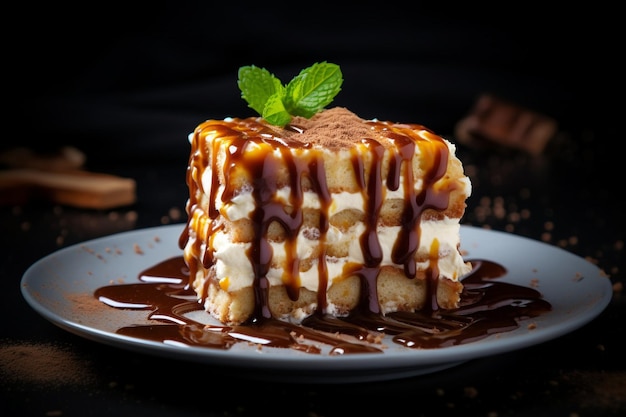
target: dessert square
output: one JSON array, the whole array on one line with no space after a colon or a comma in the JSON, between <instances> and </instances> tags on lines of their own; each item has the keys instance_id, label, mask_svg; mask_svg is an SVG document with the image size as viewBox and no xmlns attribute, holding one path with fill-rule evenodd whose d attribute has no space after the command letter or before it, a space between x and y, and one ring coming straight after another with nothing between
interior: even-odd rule
<instances>
[{"instance_id":1,"label":"dessert square","mask_svg":"<svg viewBox=\"0 0 626 417\"><path fill-rule=\"evenodd\" d=\"M472 269L460 254L460 224L472 186L457 155L454 144L421 125L362 119L344 107L332 107L307 118L296 116L285 126L274 126L261 117L208 120L198 125L189 137L191 148L187 176L189 198L186 204L188 221L179 243L190 272L190 283L207 312L224 324L239 324L273 318L297 323L314 314L345 316L358 309L377 314L404 311L452 309L458 306L463 285L460 278Z\"/></svg>"}]
</instances>

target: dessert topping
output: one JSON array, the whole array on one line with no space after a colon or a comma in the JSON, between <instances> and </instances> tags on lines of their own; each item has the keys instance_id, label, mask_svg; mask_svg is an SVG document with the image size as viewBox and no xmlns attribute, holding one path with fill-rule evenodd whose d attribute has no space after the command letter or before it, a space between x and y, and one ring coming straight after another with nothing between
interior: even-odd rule
<instances>
[{"instance_id":1,"label":"dessert topping","mask_svg":"<svg viewBox=\"0 0 626 417\"><path fill-rule=\"evenodd\" d=\"M341 71L338 65L322 61L304 69L285 86L278 78L267 70L253 65L241 67L238 72L238 86L242 93L242 98L270 124L282 127L289 123L293 116L311 117L329 104L340 91L343 80Z\"/></svg>"}]
</instances>

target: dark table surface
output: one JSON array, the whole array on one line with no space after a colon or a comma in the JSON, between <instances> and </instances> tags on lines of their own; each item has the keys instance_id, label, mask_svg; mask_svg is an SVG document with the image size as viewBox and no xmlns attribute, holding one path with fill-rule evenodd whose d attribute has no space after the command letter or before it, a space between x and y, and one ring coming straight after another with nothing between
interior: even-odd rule
<instances>
[{"instance_id":1,"label":"dark table surface","mask_svg":"<svg viewBox=\"0 0 626 417\"><path fill-rule=\"evenodd\" d=\"M448 32L447 49L423 52L422 59L366 60L370 51L353 51L338 40L325 50L297 54L293 63L276 64L276 71L285 78L320 58L341 64L346 82L335 104L347 106L364 117L422 123L454 141L454 125L467 113L480 93L494 93L559 121L559 134L539 157L500 147L482 149L458 143L458 153L474 185L463 224L503 231L557 246L593 263L609 275L615 291L607 308L589 323L561 337L534 346L469 361L441 372L389 381L341 384L302 384L251 379L213 366L149 355L99 343L62 330L35 312L23 299L19 280L32 263L62 248L102 236L185 221L187 134L203 119L250 114L234 85L239 65L257 64L272 67L272 62L251 61L261 57L236 58L202 77L198 68L182 83L141 79L145 67L124 62L136 73L124 79L113 48L76 82L62 81L59 88L37 88L15 101L19 112L10 122L20 133L4 145L24 144L41 149L68 144L86 151L86 169L133 178L137 183L137 203L108 210L83 209L37 201L1 206L0 281L2 329L0 340L0 414L26 416L244 416L260 414L317 417L352 415L479 416L616 416L626 412L626 344L624 340L626 303L620 287L626 280L624 254L625 229L619 156L614 150L621 132L616 113L597 91L611 89L612 77L587 77L588 63L572 65L586 50L579 34L575 46L560 45L578 52L554 59L541 73L528 59L541 64L560 41L554 39L536 56L497 58L484 52L483 60L452 62L450 46L465 33L455 21L456 32ZM135 61L150 62L152 71L180 75L145 45L153 45L143 36L136 35L116 51L126 59L139 49L144 54ZM472 27L476 36L497 49L500 39L481 34L482 27ZM143 80L141 88L121 88L122 83ZM168 56L192 61L180 48ZM390 56L397 53L393 46L376 45L378 53L386 47ZM199 67L211 67L205 56L197 58ZM427 43L422 39L411 46L422 51ZM365 29L352 36L372 34ZM527 63L522 71L516 60ZM463 45L454 49L462 55Z\"/></svg>"}]
</instances>

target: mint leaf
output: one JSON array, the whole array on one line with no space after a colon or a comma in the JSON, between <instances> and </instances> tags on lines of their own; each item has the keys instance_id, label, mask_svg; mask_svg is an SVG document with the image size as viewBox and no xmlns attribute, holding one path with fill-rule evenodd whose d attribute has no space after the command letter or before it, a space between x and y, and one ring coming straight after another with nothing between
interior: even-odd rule
<instances>
[{"instance_id":1,"label":"mint leaf","mask_svg":"<svg viewBox=\"0 0 626 417\"><path fill-rule=\"evenodd\" d=\"M249 103L249 106L260 114L263 114L265 104L271 96L277 93L284 94L284 88L280 80L264 68L260 68L253 65L241 67L238 72L238 85L242 93L242 97Z\"/></svg>"},{"instance_id":2,"label":"mint leaf","mask_svg":"<svg viewBox=\"0 0 626 417\"><path fill-rule=\"evenodd\" d=\"M269 97L265 104L262 112L261 113L262 117L269 123L278 126L284 126L290 122L292 117L286 110L282 100L282 95L277 93Z\"/></svg>"},{"instance_id":3,"label":"mint leaf","mask_svg":"<svg viewBox=\"0 0 626 417\"><path fill-rule=\"evenodd\" d=\"M341 71L338 65L322 61L304 69L285 86L280 80L264 68L260 68L253 65L241 67L238 72L238 86L241 91L242 98L248 102L249 106L262 116L269 123L279 126L287 125L293 116L311 117L328 105L341 90L343 80Z\"/></svg>"},{"instance_id":4,"label":"mint leaf","mask_svg":"<svg viewBox=\"0 0 626 417\"><path fill-rule=\"evenodd\" d=\"M285 104L288 111L293 115L301 116L309 118L320 111L330 103L339 92L343 81L341 71L338 65L324 62L317 63L308 68L301 71L286 87L285 100Z\"/></svg>"}]
</instances>

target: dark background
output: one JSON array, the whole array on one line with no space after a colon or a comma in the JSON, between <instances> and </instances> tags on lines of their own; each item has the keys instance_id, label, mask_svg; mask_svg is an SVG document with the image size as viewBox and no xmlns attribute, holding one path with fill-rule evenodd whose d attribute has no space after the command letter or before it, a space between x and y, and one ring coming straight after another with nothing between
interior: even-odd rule
<instances>
[{"instance_id":1,"label":"dark background","mask_svg":"<svg viewBox=\"0 0 626 417\"><path fill-rule=\"evenodd\" d=\"M626 411L625 300L618 286L626 282L624 203L622 197L622 66L621 13L598 3L558 6L536 1L486 4L473 2L360 2L349 6L317 2L284 4L204 1L146 2L91 1L65 6L55 2L14 4L3 12L3 133L0 148L25 146L44 154L70 144L86 153L86 169L129 177L137 180L137 204L108 210L89 210L31 201L15 206L0 206L0 314L3 318L0 349L28 344L45 347L61 346L85 362L95 379L88 384L41 385L0 368L0 413L4 416L132 415L136 417L281 415L311 417L366 415L566 417L619 416ZM600 266L617 288L608 308L590 324L558 339L525 349L475 360L444 372L392 381L339 385L277 383L249 380L231 371L132 352L84 339L53 325L27 305L20 293L20 278L34 262L62 248L106 235L186 220L183 211L188 192L184 181L189 151L188 134L205 119L255 115L241 98L236 82L238 67L252 64L267 68L286 82L304 68L323 59L341 65L345 82L333 105L346 106L364 118L420 123L453 140L455 124L466 115L480 94L491 93L557 120L560 132L544 154L534 158L504 148L480 149L457 143L458 153L474 185L463 222L467 225L501 230L557 245ZM508 217L530 212L529 217Z\"/></svg>"},{"instance_id":2,"label":"dark background","mask_svg":"<svg viewBox=\"0 0 626 417\"><path fill-rule=\"evenodd\" d=\"M5 39L9 117L5 120L12 133L1 146L26 143L47 151L59 145L73 145L87 152L91 165L112 159L185 158L188 150L186 134L204 119L254 115L240 96L236 83L238 67L252 64L265 67L286 82L311 63L324 60L339 64L344 72L345 85L333 104L349 107L363 117L425 124L441 134L451 135L455 123L465 115L478 95L487 91L556 118L564 131L611 124L617 116L619 53L615 10L592 4L556 8L540 2L485 4L470 2L411 2L410 6L392 2L362 2L347 6L338 2L283 5L255 2L157 1L141 6L118 2L93 1L68 7L56 3L20 4L6 18L17 23Z\"/></svg>"}]
</instances>

